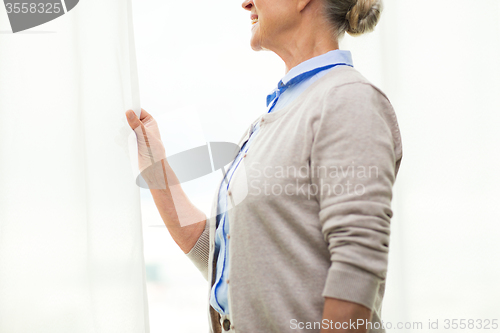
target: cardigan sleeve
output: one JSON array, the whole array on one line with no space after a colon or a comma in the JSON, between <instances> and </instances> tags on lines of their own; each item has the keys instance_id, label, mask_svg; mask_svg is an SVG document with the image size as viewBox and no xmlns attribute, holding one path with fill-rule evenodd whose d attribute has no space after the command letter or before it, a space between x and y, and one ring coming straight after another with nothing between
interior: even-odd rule
<instances>
[{"instance_id":1,"label":"cardigan sleeve","mask_svg":"<svg viewBox=\"0 0 500 333\"><path fill-rule=\"evenodd\" d=\"M208 272L209 250L209 243L210 218L207 217L204 230L200 236L192 249L185 255L189 258L202 274L205 279L208 280Z\"/></svg>"},{"instance_id":2,"label":"cardigan sleeve","mask_svg":"<svg viewBox=\"0 0 500 333\"><path fill-rule=\"evenodd\" d=\"M310 180L319 188L317 197L320 207L319 216L323 234L329 250L331 263L322 295L358 303L372 310L381 282L385 281L388 262L388 249L390 232L392 189L402 155L401 142L394 112L385 95L368 83L355 82L334 88L324 97L320 114L312 125L314 136L310 164L318 170L322 168L328 172L320 172Z\"/></svg>"}]
</instances>

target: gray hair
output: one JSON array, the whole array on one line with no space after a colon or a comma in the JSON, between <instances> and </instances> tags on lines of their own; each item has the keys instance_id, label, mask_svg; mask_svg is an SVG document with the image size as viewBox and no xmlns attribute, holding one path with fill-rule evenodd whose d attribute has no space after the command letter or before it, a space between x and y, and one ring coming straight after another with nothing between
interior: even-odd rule
<instances>
[{"instance_id":1,"label":"gray hair","mask_svg":"<svg viewBox=\"0 0 500 333\"><path fill-rule=\"evenodd\" d=\"M331 24L335 36L340 37L346 32L352 36L356 36L373 31L379 20L383 7L382 0L324 0L325 4L324 8L326 17Z\"/></svg>"}]
</instances>

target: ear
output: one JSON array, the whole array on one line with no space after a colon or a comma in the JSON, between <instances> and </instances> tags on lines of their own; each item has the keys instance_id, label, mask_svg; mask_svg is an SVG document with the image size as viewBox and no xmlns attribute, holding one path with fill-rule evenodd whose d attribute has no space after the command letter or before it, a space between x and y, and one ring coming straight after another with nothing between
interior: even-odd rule
<instances>
[{"instance_id":1,"label":"ear","mask_svg":"<svg viewBox=\"0 0 500 333\"><path fill-rule=\"evenodd\" d=\"M312 0L297 0L297 8L298 12L302 12L306 7Z\"/></svg>"}]
</instances>

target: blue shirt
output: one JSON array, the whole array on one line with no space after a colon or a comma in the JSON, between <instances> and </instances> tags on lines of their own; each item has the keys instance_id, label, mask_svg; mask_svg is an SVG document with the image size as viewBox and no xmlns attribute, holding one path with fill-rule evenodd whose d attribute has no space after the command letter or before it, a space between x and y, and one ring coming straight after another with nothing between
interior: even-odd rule
<instances>
[{"instance_id":1,"label":"blue shirt","mask_svg":"<svg viewBox=\"0 0 500 333\"><path fill-rule=\"evenodd\" d=\"M248 140L243 145L239 153L228 170L219 190L216 221L217 225L215 236L215 251L214 256L217 256L215 283L212 288L210 298L210 304L217 311L223 315L229 314L228 295L228 289L229 253L228 249L229 243L229 224L228 217L226 213L227 207L227 194L228 186L234 173L241 161L244 155L248 150L251 143L258 133L259 129L259 123L258 121L252 130ZM329 65L339 64L352 66L352 59L350 51L338 50L334 50L321 55L307 60L294 67L280 81L284 84L304 73ZM268 105L268 112L276 112L290 104L292 102L313 83L326 74L331 69L326 69L321 71L310 77L305 79L285 90L278 98L276 105L272 103Z\"/></svg>"}]
</instances>

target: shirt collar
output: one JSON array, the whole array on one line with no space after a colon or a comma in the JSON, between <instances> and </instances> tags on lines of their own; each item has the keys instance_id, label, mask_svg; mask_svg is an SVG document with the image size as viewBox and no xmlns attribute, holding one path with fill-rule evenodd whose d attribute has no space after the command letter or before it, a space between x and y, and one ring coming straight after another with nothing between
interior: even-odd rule
<instances>
[{"instance_id":1,"label":"shirt collar","mask_svg":"<svg viewBox=\"0 0 500 333\"><path fill-rule=\"evenodd\" d=\"M336 49L338 50L333 50L321 55L312 58L305 61L294 67L282 78L281 83L286 84L295 77L306 72L313 70L317 68L333 64L345 63L345 64L353 66L352 56L350 51Z\"/></svg>"}]
</instances>

